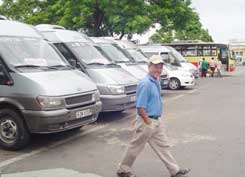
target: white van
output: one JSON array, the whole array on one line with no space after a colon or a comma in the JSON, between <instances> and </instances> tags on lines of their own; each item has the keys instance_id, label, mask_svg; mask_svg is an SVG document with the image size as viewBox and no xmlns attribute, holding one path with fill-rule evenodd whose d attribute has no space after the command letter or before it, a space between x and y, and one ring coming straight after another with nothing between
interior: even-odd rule
<instances>
[{"instance_id":1,"label":"white van","mask_svg":"<svg viewBox=\"0 0 245 177\"><path fill-rule=\"evenodd\" d=\"M129 58L146 72L149 72L148 67L148 59L144 54L137 46L137 45L129 41L121 40L114 40L114 42L118 44L123 50L123 51L128 57ZM169 82L168 74L166 70L163 70L161 75L160 80L161 88L164 89L164 88L168 88Z\"/></svg>"},{"instance_id":2,"label":"white van","mask_svg":"<svg viewBox=\"0 0 245 177\"><path fill-rule=\"evenodd\" d=\"M66 61L61 54L56 51L57 50L41 37L34 27L18 22L1 19L0 22L0 110L0 146L6 149L15 150L22 148L29 142L31 133L48 133L59 132L75 128L79 128L84 125L96 121L101 108L101 103L98 90L95 84L86 75L70 66Z\"/></svg>"},{"instance_id":3,"label":"white van","mask_svg":"<svg viewBox=\"0 0 245 177\"><path fill-rule=\"evenodd\" d=\"M178 52L173 48L169 46L153 45L148 45L144 46L139 46L139 47L147 57L149 57L153 55L161 55L166 63L169 63L175 66L184 71L191 72L195 78L198 78L199 74L199 71L197 67L191 63L187 62L185 58Z\"/></svg>"}]
</instances>

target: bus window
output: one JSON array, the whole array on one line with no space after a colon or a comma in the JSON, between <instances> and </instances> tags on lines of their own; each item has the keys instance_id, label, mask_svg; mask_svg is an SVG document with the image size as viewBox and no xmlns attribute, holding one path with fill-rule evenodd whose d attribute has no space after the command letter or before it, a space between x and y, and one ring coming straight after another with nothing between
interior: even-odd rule
<instances>
[{"instance_id":1,"label":"bus window","mask_svg":"<svg viewBox=\"0 0 245 177\"><path fill-rule=\"evenodd\" d=\"M196 46L188 46L186 50L186 56L197 56L197 50Z\"/></svg>"},{"instance_id":2,"label":"bus window","mask_svg":"<svg viewBox=\"0 0 245 177\"><path fill-rule=\"evenodd\" d=\"M220 52L219 57L223 65L224 64L228 64L228 60L226 59L228 59L227 50L226 48L220 48Z\"/></svg>"},{"instance_id":3,"label":"bus window","mask_svg":"<svg viewBox=\"0 0 245 177\"><path fill-rule=\"evenodd\" d=\"M203 49L203 55L206 56L211 56L211 53L210 46L204 46Z\"/></svg>"},{"instance_id":4,"label":"bus window","mask_svg":"<svg viewBox=\"0 0 245 177\"><path fill-rule=\"evenodd\" d=\"M220 49L221 53L221 58L224 59L222 58L227 58L227 52L226 48L222 48Z\"/></svg>"}]
</instances>

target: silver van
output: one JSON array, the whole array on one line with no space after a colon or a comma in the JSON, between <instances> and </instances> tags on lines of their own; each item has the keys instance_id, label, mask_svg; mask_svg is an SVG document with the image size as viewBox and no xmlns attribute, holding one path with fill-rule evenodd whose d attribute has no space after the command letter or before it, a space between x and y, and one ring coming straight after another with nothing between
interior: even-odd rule
<instances>
[{"instance_id":1,"label":"silver van","mask_svg":"<svg viewBox=\"0 0 245 177\"><path fill-rule=\"evenodd\" d=\"M46 41L42 37L35 28L29 25L14 21L4 20L0 20L0 112L0 146L6 149L15 150L22 148L29 142L31 133L48 133L59 132L74 128L78 128L86 124L95 122L101 109L101 103L96 85L86 75L70 66L60 53Z\"/></svg>"},{"instance_id":2,"label":"silver van","mask_svg":"<svg viewBox=\"0 0 245 177\"><path fill-rule=\"evenodd\" d=\"M57 26L50 25L46 25L42 24L35 27L42 33L45 38L54 44L70 63L78 68L88 75L96 84L100 92L100 96L102 103L102 112L115 111L122 111L135 106L135 96L138 80L127 72L122 68L109 60L98 51L95 44L85 35L81 33L75 31L67 30L62 29L62 27L58 29Z\"/></svg>"},{"instance_id":3,"label":"silver van","mask_svg":"<svg viewBox=\"0 0 245 177\"><path fill-rule=\"evenodd\" d=\"M101 38L91 37L92 40L97 44L98 44L98 50L100 50L102 54L108 58L113 62L114 62L119 65L139 80L143 79L147 74L147 72L136 64L131 61L130 58L127 57L119 46L112 40Z\"/></svg>"}]
</instances>

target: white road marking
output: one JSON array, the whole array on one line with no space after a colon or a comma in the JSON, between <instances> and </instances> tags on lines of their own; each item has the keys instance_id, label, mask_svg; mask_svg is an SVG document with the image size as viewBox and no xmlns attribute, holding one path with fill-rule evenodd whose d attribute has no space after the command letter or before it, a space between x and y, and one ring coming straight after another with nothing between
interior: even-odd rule
<instances>
[{"instance_id":1,"label":"white road marking","mask_svg":"<svg viewBox=\"0 0 245 177\"><path fill-rule=\"evenodd\" d=\"M0 168L25 159L31 156L38 154L42 152L47 151L52 148L56 147L71 141L79 137L81 137L93 132L97 131L104 128L106 126L99 126L84 132L83 132L79 134L75 135L71 137L60 141L52 144L47 147L38 149L38 150L31 151L30 153L26 153L15 157L4 161L2 162L0 162Z\"/></svg>"},{"instance_id":2,"label":"white road marking","mask_svg":"<svg viewBox=\"0 0 245 177\"><path fill-rule=\"evenodd\" d=\"M163 102L169 102L175 100L176 100L185 96L185 94L180 94L182 95L178 95L174 97L168 99Z\"/></svg>"}]
</instances>

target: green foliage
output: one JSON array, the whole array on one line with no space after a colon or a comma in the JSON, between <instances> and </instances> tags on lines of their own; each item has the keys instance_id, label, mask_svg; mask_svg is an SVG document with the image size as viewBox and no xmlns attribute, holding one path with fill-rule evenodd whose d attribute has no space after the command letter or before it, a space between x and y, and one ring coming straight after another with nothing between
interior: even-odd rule
<instances>
[{"instance_id":1,"label":"green foliage","mask_svg":"<svg viewBox=\"0 0 245 177\"><path fill-rule=\"evenodd\" d=\"M117 34L121 38L125 35L130 36L135 33L140 34L145 32L153 23L160 23L162 27L151 39L158 42L163 41L165 42L170 41L176 38L181 39L197 39L201 38L207 41L213 40L210 35L209 37L208 31L203 29L198 16L190 6L192 1L188 0L150 0L146 1L142 0L3 0L0 9L0 14L4 15L13 19L35 25L40 24L55 24L64 26L68 29L79 30L83 30L88 34L94 36L104 36Z\"/></svg>"}]
</instances>

